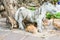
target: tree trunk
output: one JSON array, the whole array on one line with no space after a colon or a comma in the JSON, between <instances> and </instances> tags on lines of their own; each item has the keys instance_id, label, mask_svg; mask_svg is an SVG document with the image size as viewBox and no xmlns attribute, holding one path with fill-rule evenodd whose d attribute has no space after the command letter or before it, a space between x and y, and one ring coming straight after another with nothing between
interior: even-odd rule
<instances>
[{"instance_id":1,"label":"tree trunk","mask_svg":"<svg viewBox=\"0 0 60 40\"><path fill-rule=\"evenodd\" d=\"M2 0L3 3L6 11L7 11L7 14L12 17L14 17L14 15L17 9L17 1L15 0Z\"/></svg>"},{"instance_id":2,"label":"tree trunk","mask_svg":"<svg viewBox=\"0 0 60 40\"><path fill-rule=\"evenodd\" d=\"M17 0L2 0L2 1L4 5L5 11L6 9L7 15L6 13L7 20L11 22L11 21L14 22L15 21L17 23L14 18L15 13L17 9ZM15 27L13 25L11 26ZM10 20L9 18L10 16ZM10 23L12 24L14 23Z\"/></svg>"}]
</instances>

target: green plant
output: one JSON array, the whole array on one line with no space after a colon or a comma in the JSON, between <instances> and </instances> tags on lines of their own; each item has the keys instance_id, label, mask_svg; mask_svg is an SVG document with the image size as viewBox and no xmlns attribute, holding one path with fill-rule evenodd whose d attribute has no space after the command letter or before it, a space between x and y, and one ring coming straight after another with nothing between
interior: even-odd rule
<instances>
[{"instance_id":1,"label":"green plant","mask_svg":"<svg viewBox=\"0 0 60 40\"><path fill-rule=\"evenodd\" d=\"M35 10L35 7L30 7L27 9L29 9L33 11Z\"/></svg>"},{"instance_id":2,"label":"green plant","mask_svg":"<svg viewBox=\"0 0 60 40\"><path fill-rule=\"evenodd\" d=\"M46 18L49 19L51 19L52 16L50 12L47 12L46 14Z\"/></svg>"},{"instance_id":3,"label":"green plant","mask_svg":"<svg viewBox=\"0 0 60 40\"><path fill-rule=\"evenodd\" d=\"M58 12L54 14L55 18L60 19L60 12Z\"/></svg>"},{"instance_id":4,"label":"green plant","mask_svg":"<svg viewBox=\"0 0 60 40\"><path fill-rule=\"evenodd\" d=\"M53 18L60 19L60 12L57 12L53 15L49 12L46 13L46 18L49 19Z\"/></svg>"}]
</instances>

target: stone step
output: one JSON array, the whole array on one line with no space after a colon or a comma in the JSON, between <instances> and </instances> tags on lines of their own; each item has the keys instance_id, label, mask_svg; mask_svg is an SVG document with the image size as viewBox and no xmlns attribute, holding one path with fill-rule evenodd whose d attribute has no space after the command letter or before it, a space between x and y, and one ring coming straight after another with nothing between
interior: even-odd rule
<instances>
[{"instance_id":1,"label":"stone step","mask_svg":"<svg viewBox=\"0 0 60 40\"><path fill-rule=\"evenodd\" d=\"M6 18L0 18L0 22L6 22Z\"/></svg>"},{"instance_id":2,"label":"stone step","mask_svg":"<svg viewBox=\"0 0 60 40\"><path fill-rule=\"evenodd\" d=\"M6 18L0 18L0 29L1 27L4 28L9 26L6 22Z\"/></svg>"}]
</instances>

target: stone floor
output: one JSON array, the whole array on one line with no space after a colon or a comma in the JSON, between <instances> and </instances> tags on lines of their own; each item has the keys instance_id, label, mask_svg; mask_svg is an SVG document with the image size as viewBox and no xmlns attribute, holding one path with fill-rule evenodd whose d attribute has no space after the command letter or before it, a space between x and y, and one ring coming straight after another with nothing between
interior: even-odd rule
<instances>
[{"instance_id":1,"label":"stone floor","mask_svg":"<svg viewBox=\"0 0 60 40\"><path fill-rule=\"evenodd\" d=\"M42 38L34 36L33 34L25 32L26 31L23 31L16 29L14 30L0 30L0 40L42 40Z\"/></svg>"},{"instance_id":2,"label":"stone floor","mask_svg":"<svg viewBox=\"0 0 60 40\"><path fill-rule=\"evenodd\" d=\"M11 30L7 30L3 29L5 30L1 29L3 30L0 29L0 40L60 40L60 32L55 33L57 32L54 33L50 33L46 32L34 34L23 31L17 29Z\"/></svg>"},{"instance_id":3,"label":"stone floor","mask_svg":"<svg viewBox=\"0 0 60 40\"><path fill-rule=\"evenodd\" d=\"M31 34L33 33L26 32L19 29L15 29L11 30L7 27L5 22L0 22L0 40L60 40L60 31L56 30L58 31L52 30L54 31L49 30L51 31L45 31L41 33Z\"/></svg>"}]
</instances>

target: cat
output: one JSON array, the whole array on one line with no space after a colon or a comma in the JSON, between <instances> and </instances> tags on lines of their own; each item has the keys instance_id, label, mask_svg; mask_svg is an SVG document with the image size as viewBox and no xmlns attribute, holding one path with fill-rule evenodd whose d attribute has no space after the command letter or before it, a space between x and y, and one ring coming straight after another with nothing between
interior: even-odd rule
<instances>
[{"instance_id":1,"label":"cat","mask_svg":"<svg viewBox=\"0 0 60 40\"><path fill-rule=\"evenodd\" d=\"M38 32L37 28L32 24L31 24L27 25L27 27L25 29L27 32L36 33Z\"/></svg>"}]
</instances>

